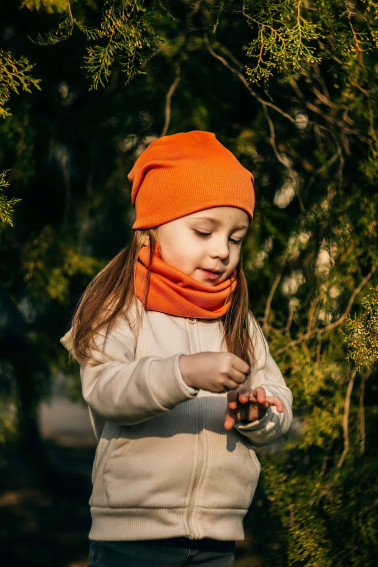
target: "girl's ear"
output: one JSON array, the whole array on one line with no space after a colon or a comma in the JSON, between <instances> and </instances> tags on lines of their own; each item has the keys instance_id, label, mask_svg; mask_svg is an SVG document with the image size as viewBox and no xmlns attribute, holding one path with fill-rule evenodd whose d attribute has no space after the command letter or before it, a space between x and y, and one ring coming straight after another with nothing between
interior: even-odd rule
<instances>
[{"instance_id":1,"label":"girl's ear","mask_svg":"<svg viewBox=\"0 0 378 567\"><path fill-rule=\"evenodd\" d=\"M138 235L138 242L139 246L147 246L158 243L157 242L157 233L156 229L146 229L140 230L141 229L137 230L136 231Z\"/></svg>"}]
</instances>

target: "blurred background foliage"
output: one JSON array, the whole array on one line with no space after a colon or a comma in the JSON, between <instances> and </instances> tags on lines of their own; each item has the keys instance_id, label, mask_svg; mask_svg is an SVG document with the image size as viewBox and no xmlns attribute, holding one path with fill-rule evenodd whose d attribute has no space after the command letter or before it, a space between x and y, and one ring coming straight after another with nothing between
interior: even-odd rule
<instances>
[{"instance_id":1,"label":"blurred background foliage","mask_svg":"<svg viewBox=\"0 0 378 567\"><path fill-rule=\"evenodd\" d=\"M80 387L77 369L70 366L58 340L69 327L71 315L87 282L129 241L133 216L127 175L140 152L157 136L196 129L212 131L254 173L257 205L253 227L243 251L253 313L266 333L272 352L293 391L295 419L291 435L278 451L262 453L263 469L259 491L247 519L247 538L255 554L279 566L373 566L378 536L374 513L378 465L374 447L377 424L377 195L375 187L377 164L376 110L377 106L377 4L369 0L257 0L231 1L25 0L0 4L0 98L0 252L0 353L0 445L16 440L24 452L44 466L37 416L39 402L49 396L55 377L64 371L66 395L79 399Z\"/></svg>"}]
</instances>

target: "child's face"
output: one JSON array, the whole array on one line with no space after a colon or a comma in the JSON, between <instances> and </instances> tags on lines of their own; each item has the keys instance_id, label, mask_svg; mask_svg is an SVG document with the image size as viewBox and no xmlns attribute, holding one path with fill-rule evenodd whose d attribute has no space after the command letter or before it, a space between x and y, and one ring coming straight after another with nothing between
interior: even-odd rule
<instances>
[{"instance_id":1,"label":"child's face","mask_svg":"<svg viewBox=\"0 0 378 567\"><path fill-rule=\"evenodd\" d=\"M155 237L160 246L161 257L167 263L202 283L215 286L229 277L239 262L242 240L246 234L249 226L249 217L243 210L229 206L206 209L164 224L155 229Z\"/></svg>"}]
</instances>

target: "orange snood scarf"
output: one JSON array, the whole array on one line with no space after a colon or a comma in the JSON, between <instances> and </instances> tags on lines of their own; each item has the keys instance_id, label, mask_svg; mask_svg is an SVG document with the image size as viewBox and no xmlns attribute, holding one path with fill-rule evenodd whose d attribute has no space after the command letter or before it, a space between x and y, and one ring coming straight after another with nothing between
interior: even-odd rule
<instances>
[{"instance_id":1,"label":"orange snood scarf","mask_svg":"<svg viewBox=\"0 0 378 567\"><path fill-rule=\"evenodd\" d=\"M145 309L182 317L213 319L218 318L226 313L231 303L231 297L237 285L235 275L215 286L209 286L198 281L163 261L160 256L158 244L154 251L150 272L149 287L147 283L148 268L150 259L150 246L144 246L140 251L135 273L135 288L137 297L143 304Z\"/></svg>"},{"instance_id":2,"label":"orange snood scarf","mask_svg":"<svg viewBox=\"0 0 378 567\"><path fill-rule=\"evenodd\" d=\"M201 210L215 207L230 206L244 210L252 220L254 205L253 175L241 165L234 155L219 142L213 133L201 131L192 131L162 137L152 142L138 158L127 178L133 183L131 199L136 211L136 218L133 229L144 229L153 228ZM231 297L237 285L235 275L215 286L203 284L163 261L160 256L158 246L155 250L148 282L149 247L143 247L140 252L135 274L135 287L137 296L142 302L147 310L153 310L173 315L198 318L218 318L225 314L231 304Z\"/></svg>"}]
</instances>

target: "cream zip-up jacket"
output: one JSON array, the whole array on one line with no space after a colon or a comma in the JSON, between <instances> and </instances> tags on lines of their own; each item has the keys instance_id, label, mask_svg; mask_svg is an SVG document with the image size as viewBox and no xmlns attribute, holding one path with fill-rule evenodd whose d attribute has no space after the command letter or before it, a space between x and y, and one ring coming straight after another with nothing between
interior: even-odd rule
<instances>
[{"instance_id":1,"label":"cream zip-up jacket","mask_svg":"<svg viewBox=\"0 0 378 567\"><path fill-rule=\"evenodd\" d=\"M271 407L261 420L247 425L238 425L230 431L225 431L226 394L216 394L188 387L182 379L179 368L179 355L210 351L223 351L220 321L176 317L157 312L143 310L142 320L137 331L132 309L126 318L121 317L106 339L100 340L92 354L97 363L81 365L82 394L88 405L92 423L98 442L92 473L93 490L90 500L92 523L89 540L135 540L167 538L184 536L192 539L211 538L221 540L234 540L244 538L242 521L250 505L257 485L260 467L254 448L272 442L288 431L292 418L291 406L292 398L279 369L273 360L261 331L251 318L251 326L255 355L255 361L244 385L252 387L262 386L268 394L278 396L285 406L282 414ZM70 350L70 331L61 339L65 347Z\"/></svg>"}]
</instances>

